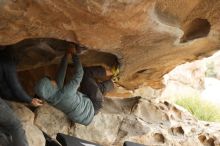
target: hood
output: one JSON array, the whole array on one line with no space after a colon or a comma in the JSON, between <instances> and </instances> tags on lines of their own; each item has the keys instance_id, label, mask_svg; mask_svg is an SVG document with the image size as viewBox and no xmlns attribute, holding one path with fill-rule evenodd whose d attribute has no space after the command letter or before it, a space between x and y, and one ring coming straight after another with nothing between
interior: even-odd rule
<instances>
[{"instance_id":1,"label":"hood","mask_svg":"<svg viewBox=\"0 0 220 146\"><path fill-rule=\"evenodd\" d=\"M49 79L46 77L45 77L40 80L38 82L35 87L35 92L37 95L38 96L45 99L46 100L50 99L48 98L55 94L58 90L58 88L53 86L51 83L50 79Z\"/></svg>"}]
</instances>

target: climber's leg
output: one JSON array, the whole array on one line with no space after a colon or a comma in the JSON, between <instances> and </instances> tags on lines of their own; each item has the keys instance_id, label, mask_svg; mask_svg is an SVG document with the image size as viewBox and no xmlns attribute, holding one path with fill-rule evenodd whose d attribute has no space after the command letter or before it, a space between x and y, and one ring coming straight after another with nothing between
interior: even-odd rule
<instances>
[{"instance_id":1,"label":"climber's leg","mask_svg":"<svg viewBox=\"0 0 220 146\"><path fill-rule=\"evenodd\" d=\"M3 131L6 135L10 135L12 138L12 145L15 146L28 146L28 141L27 143L25 132L22 127L22 125L20 121L17 117L16 115L11 109L5 102L5 101L0 98L0 126Z\"/></svg>"}]
</instances>

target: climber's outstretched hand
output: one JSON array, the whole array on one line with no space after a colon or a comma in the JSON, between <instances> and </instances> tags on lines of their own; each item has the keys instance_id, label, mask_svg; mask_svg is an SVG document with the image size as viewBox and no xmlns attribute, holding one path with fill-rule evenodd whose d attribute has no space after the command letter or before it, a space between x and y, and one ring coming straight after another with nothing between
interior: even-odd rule
<instances>
[{"instance_id":1,"label":"climber's outstretched hand","mask_svg":"<svg viewBox=\"0 0 220 146\"><path fill-rule=\"evenodd\" d=\"M33 98L31 102L32 105L36 107L41 106L43 105L43 101L37 98Z\"/></svg>"}]
</instances>

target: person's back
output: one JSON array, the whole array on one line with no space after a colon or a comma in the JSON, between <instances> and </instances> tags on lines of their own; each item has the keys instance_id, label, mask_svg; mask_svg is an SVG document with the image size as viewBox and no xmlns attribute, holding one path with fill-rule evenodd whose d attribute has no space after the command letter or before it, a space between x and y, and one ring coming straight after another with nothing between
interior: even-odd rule
<instances>
[{"instance_id":1,"label":"person's back","mask_svg":"<svg viewBox=\"0 0 220 146\"><path fill-rule=\"evenodd\" d=\"M103 95L114 88L113 81L109 80L98 83L95 80L95 78L102 78L107 76L107 72L104 68L100 66L88 67L83 68L77 55L73 55L73 63L75 67L75 72L71 80L64 86L64 81L66 73L68 62L67 64L68 57L72 57L72 53L70 48L61 61L56 80L51 80L47 77L42 78L35 87L35 92L38 96L43 98L49 103L58 109L62 111L74 122L79 123L84 125L88 125L92 120L95 114L97 114L102 107L104 99ZM81 92L77 91L81 84ZM85 69L85 74L84 72Z\"/></svg>"},{"instance_id":2,"label":"person's back","mask_svg":"<svg viewBox=\"0 0 220 146\"><path fill-rule=\"evenodd\" d=\"M54 96L47 100L48 101L54 105L54 106L62 111L67 114L68 117L73 121L84 125L88 125L92 120L94 116L94 109L93 104L87 95L83 94L82 93L78 91L75 93L72 91L64 91L63 93L63 89L60 89ZM57 100L57 99L61 99L62 100ZM65 86L64 87L65 89Z\"/></svg>"},{"instance_id":3,"label":"person's back","mask_svg":"<svg viewBox=\"0 0 220 146\"><path fill-rule=\"evenodd\" d=\"M94 116L94 109L93 104L87 95L80 93L78 90L81 81L83 77L83 69L78 57L78 56L74 55L73 60L73 62L76 68L75 73L71 80L65 85L63 86L64 81L67 67L67 56L65 55L61 62L60 68L58 74L58 76L56 80L57 85L52 85L54 84L50 82L52 81L46 77L41 79L36 86L35 89L36 94L40 97L44 98L46 101L62 111L73 121L84 125L88 125L92 120Z\"/></svg>"}]
</instances>

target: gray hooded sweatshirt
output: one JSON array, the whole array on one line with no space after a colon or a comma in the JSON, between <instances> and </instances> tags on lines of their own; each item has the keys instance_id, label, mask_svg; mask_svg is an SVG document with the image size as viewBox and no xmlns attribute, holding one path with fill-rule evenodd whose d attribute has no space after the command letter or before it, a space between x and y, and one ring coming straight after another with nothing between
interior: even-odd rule
<instances>
[{"instance_id":1,"label":"gray hooded sweatshirt","mask_svg":"<svg viewBox=\"0 0 220 146\"><path fill-rule=\"evenodd\" d=\"M92 120L94 116L94 109L92 101L90 100L88 96L78 91L81 81L83 77L83 69L79 59L77 55L73 55L73 62L76 68L75 73L72 78L67 84L63 86L65 78L67 67L68 64L66 54L62 59L58 72L56 80L57 84L57 88L53 87L49 79L45 77L41 79L38 83L35 88L35 91L38 96L43 98L50 104L51 104L58 109L62 111L74 122L79 123L84 125L88 125Z\"/></svg>"}]
</instances>

